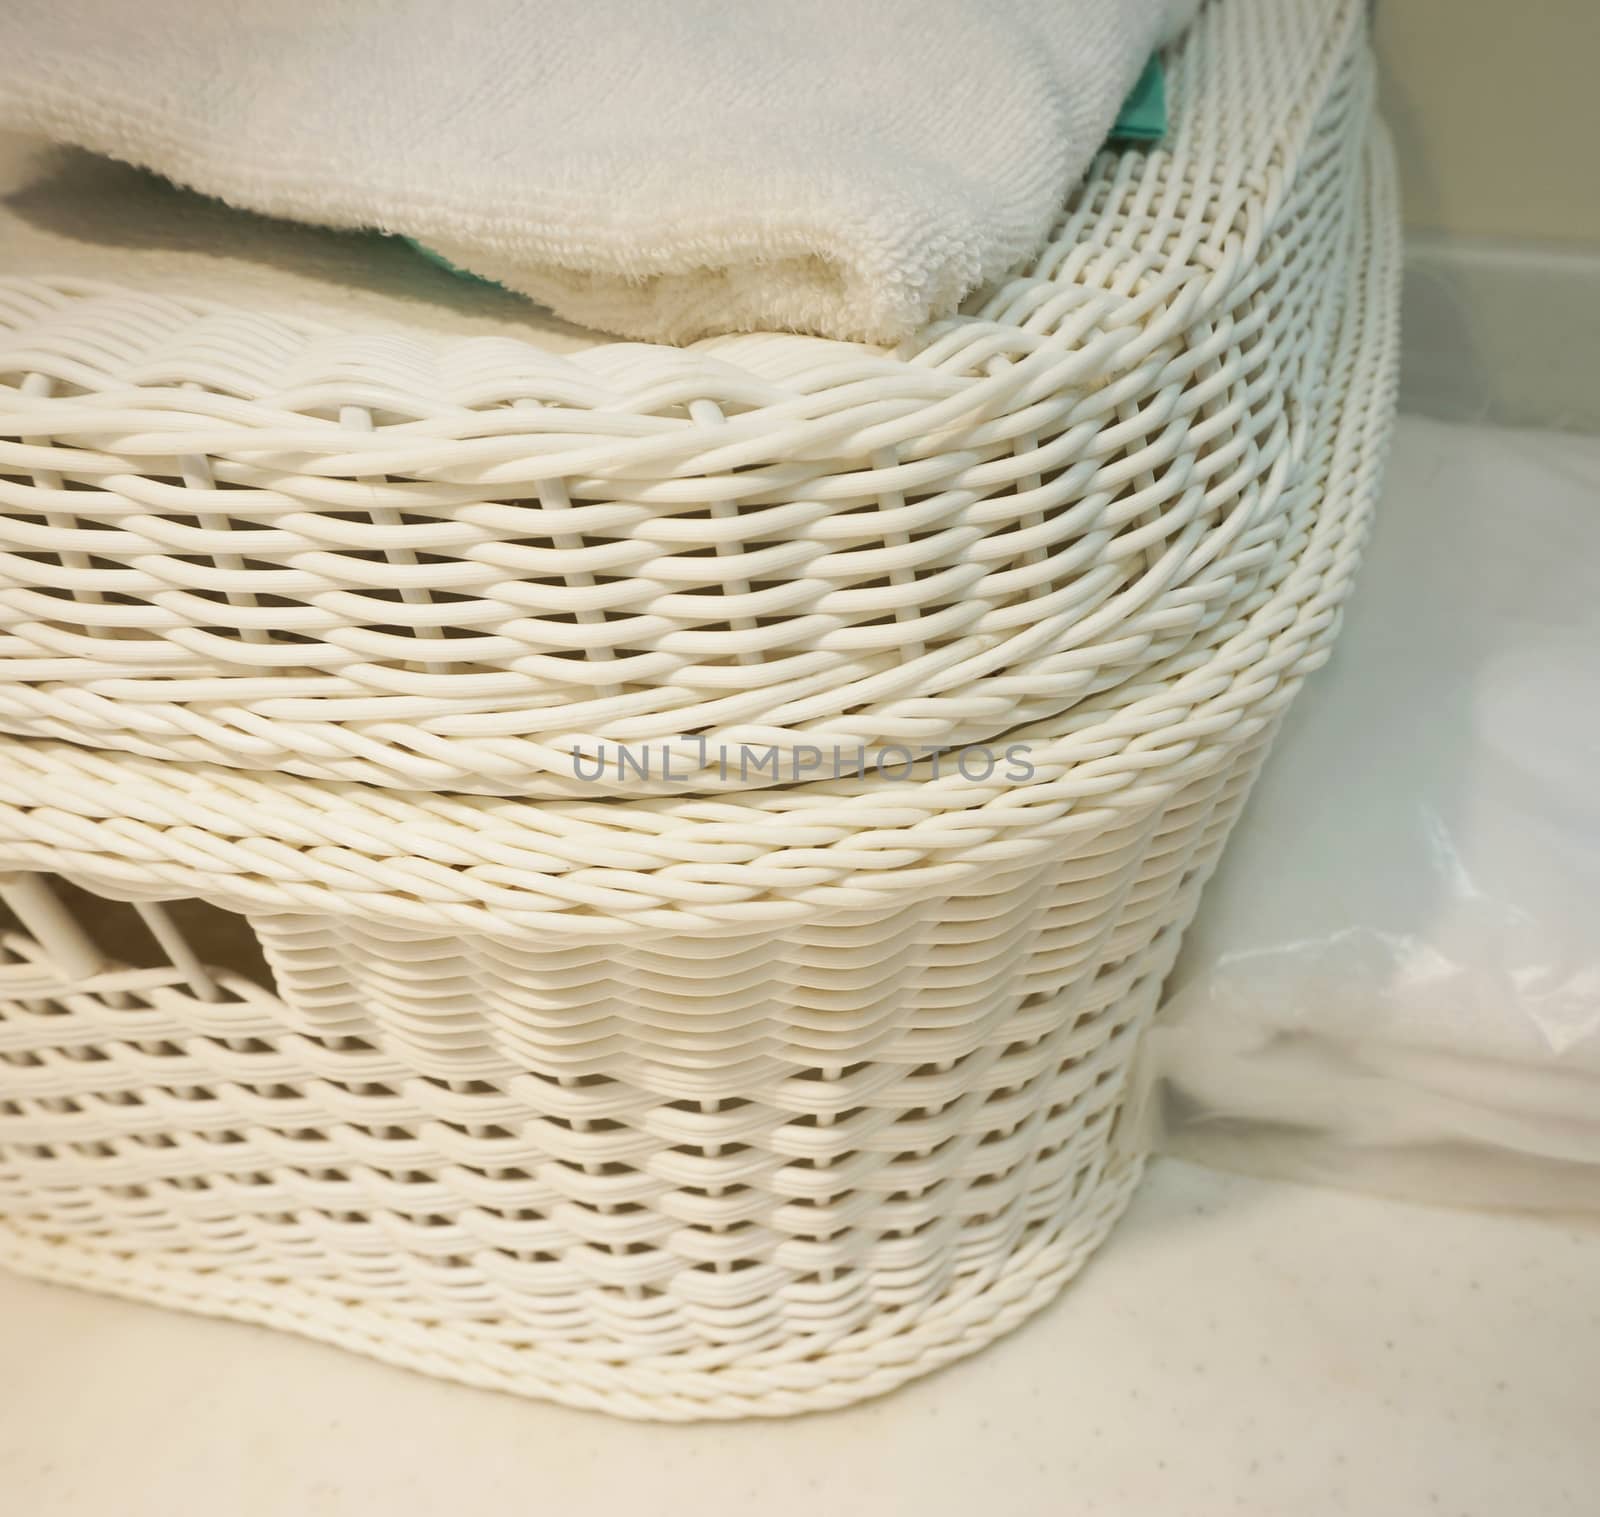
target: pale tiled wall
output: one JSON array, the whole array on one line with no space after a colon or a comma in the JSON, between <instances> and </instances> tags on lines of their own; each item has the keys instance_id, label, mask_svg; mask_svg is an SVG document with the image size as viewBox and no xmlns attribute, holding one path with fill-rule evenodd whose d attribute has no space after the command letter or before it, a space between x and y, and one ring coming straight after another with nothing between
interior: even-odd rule
<instances>
[{"instance_id":1,"label":"pale tiled wall","mask_svg":"<svg viewBox=\"0 0 1600 1517\"><path fill-rule=\"evenodd\" d=\"M1525 239L1600 246L1600 0L1377 0L1377 36L1386 113L1399 150L1408 227L1478 237Z\"/></svg>"}]
</instances>

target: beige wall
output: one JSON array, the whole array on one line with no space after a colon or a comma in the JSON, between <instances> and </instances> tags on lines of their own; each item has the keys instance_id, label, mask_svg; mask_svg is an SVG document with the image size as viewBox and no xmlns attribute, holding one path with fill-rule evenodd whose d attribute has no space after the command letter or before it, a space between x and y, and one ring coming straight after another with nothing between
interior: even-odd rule
<instances>
[{"instance_id":1,"label":"beige wall","mask_svg":"<svg viewBox=\"0 0 1600 1517\"><path fill-rule=\"evenodd\" d=\"M1377 38L1385 106L1400 157L1408 227L1475 236L1600 244L1600 0L1377 0Z\"/></svg>"}]
</instances>

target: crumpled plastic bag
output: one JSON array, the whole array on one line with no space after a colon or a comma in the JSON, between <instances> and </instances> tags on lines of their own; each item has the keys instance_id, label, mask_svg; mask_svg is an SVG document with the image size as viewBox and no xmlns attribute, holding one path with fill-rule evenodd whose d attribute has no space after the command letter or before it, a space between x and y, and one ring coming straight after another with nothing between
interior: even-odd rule
<instances>
[{"instance_id":1,"label":"crumpled plastic bag","mask_svg":"<svg viewBox=\"0 0 1600 1517\"><path fill-rule=\"evenodd\" d=\"M1450 426L1404 418L1373 540L1336 654L1298 700L1204 899L1141 1057L1131 1118L1155 1147L1208 1162L1291 1178L1329 1180L1429 1199L1513 1207L1600 1210L1600 439Z\"/></svg>"}]
</instances>

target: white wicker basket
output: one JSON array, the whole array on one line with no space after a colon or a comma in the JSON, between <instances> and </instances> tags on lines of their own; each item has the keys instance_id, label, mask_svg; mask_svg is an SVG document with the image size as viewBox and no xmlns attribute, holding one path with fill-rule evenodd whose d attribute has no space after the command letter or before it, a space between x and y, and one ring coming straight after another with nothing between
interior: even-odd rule
<instances>
[{"instance_id":1,"label":"white wicker basket","mask_svg":"<svg viewBox=\"0 0 1600 1517\"><path fill-rule=\"evenodd\" d=\"M1236 0L1212 8L1179 62L1182 123L1174 151L1105 160L1052 257L1067 272L1015 283L899 363L896 393L880 356L784 338L748 342L743 376L699 353L609 347L546 375L608 374L611 411L584 410L580 442L511 406L433 405L373 429L373 451L329 452L324 403L395 415L389 357L273 402L241 397L267 367L309 360L287 329L57 291L39 317L3 486L16 523L88 535L4 558L24 577L4 652L56 660L0 709L22 736L0 738L0 870L17 925L0 952L0 1261L34 1274L303 1332L434 1373L634 1416L679 1418L775 1414L850 1403L971 1351L1043 1305L1111 1225L1139 1170L1116 1125L1128 1064L1197 897L1286 705L1330 643L1372 504L1392 407L1398 245L1386 148L1371 128L1355 6ZM413 691L406 657L327 621L317 646L368 660L308 689L304 663L240 665L276 645L224 554L279 578L285 600L338 612L323 545L248 526L281 506L284 531L344 528L379 578L406 567L374 528L493 518L501 479L526 490L532 457L559 454L567 499L615 498L624 479L667 521L740 523L752 505L790 511L827 487L799 542L859 500L846 461L874 457L873 513L905 496L879 546L920 542L911 497L984 503L990 462L1070 436L1053 468L1123 460L1093 491L1023 502L1043 522L1072 514L1080 551L1043 571L1067 604L1113 542L1156 577L1114 613L1128 646L1084 634L1086 685L1059 684L1050 642L975 676L948 708L908 701L932 666L893 659L885 704L841 698L873 743L904 735L891 715L926 717L919 744L998 734L1029 751L1026 782L944 768L696 794L531 800L491 792L560 778L543 736L483 737L477 695ZM761 742L815 740L785 713L801 673L757 635L704 663L747 678ZM202 964L169 901L191 896L247 917L273 982ZM667 664L627 685L630 708L697 722L705 688ZM90 905L47 877L139 906L164 955L143 968ZM1073 370L1106 313L1091 285L1137 314L1107 328L1152 340L1130 367ZM923 655L936 644L916 565L878 555L870 575L910 575L894 605ZM204 477L251 491L251 514L170 514ZM395 679L393 715L315 710L385 668ZM369 474L432 489L451 476L430 512L372 504ZM562 710L555 673L505 654L523 699ZM737 600L724 628L814 636ZM733 510L675 511L714 480L741 482ZM790 399L752 401L751 374L793 363ZM431 628L423 579L399 575L391 604ZM397 782L483 774L482 794L425 793ZM1250 143L1258 104L1282 129L1269 152ZM782 430L738 428L804 395ZM973 413L974 376L1005 376ZM715 399L722 421L668 414ZM154 477L156 456L184 462L175 484ZM149 662L109 672L126 641ZM619 542L657 531L636 511ZM197 589L162 589L184 563Z\"/></svg>"},{"instance_id":2,"label":"white wicker basket","mask_svg":"<svg viewBox=\"0 0 1600 1517\"><path fill-rule=\"evenodd\" d=\"M527 795L594 793L572 757L619 745L671 756L656 790L768 784L775 767L729 772L710 755L748 745L828 755L978 743L1207 651L1296 547L1285 527L1309 484L1306 434L1349 243L1369 90L1359 0L1230 0L1210 7L1172 62L1173 131L1168 151L1103 154L1033 264L895 353L786 335L711 340L688 351L617 343L562 357L507 340L354 339L309 324L66 280L0 280L0 728L153 755L416 788Z\"/></svg>"}]
</instances>

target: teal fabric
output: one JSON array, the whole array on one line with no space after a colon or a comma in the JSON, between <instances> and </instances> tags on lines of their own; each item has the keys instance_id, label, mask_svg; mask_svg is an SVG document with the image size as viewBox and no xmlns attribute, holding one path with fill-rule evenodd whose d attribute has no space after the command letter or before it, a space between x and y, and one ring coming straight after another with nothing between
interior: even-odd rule
<instances>
[{"instance_id":1,"label":"teal fabric","mask_svg":"<svg viewBox=\"0 0 1600 1517\"><path fill-rule=\"evenodd\" d=\"M405 242L421 255L439 267L461 278L494 287L500 287L497 281L490 280L456 264L431 248L413 238L402 236L401 240Z\"/></svg>"},{"instance_id":2,"label":"teal fabric","mask_svg":"<svg viewBox=\"0 0 1600 1517\"><path fill-rule=\"evenodd\" d=\"M1167 129L1167 110L1163 66L1159 54L1153 54L1123 105L1110 133L1112 141L1153 142L1163 139Z\"/></svg>"}]
</instances>

